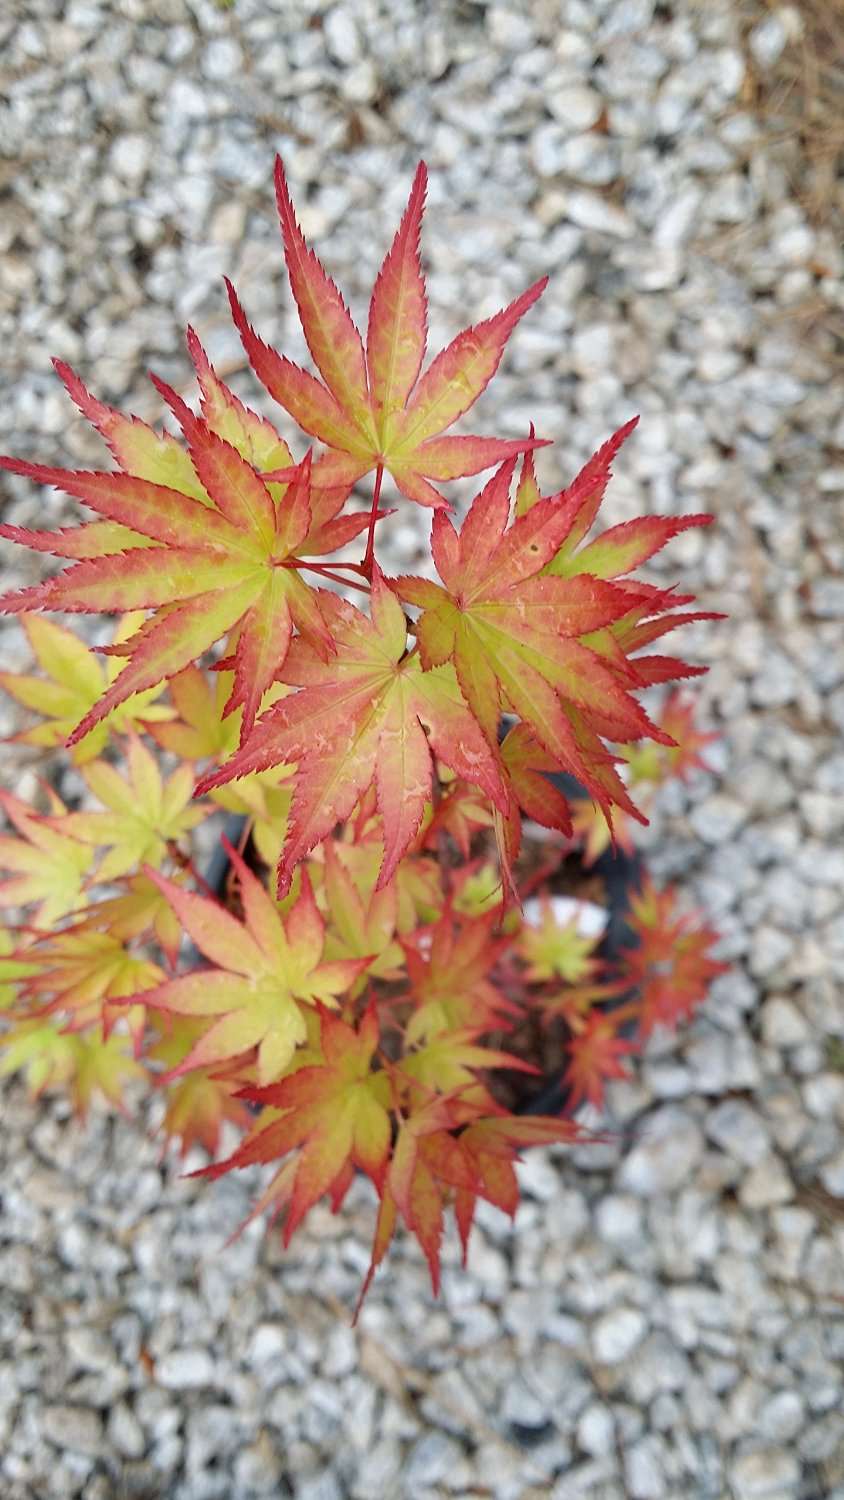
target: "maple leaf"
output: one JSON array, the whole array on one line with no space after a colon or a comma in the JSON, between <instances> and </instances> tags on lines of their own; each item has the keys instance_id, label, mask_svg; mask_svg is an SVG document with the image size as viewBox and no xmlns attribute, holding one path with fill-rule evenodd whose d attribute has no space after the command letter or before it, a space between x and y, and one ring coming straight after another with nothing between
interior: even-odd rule
<instances>
[{"instance_id":1,"label":"maple leaf","mask_svg":"<svg viewBox=\"0 0 844 1500\"><path fill-rule=\"evenodd\" d=\"M519 1203L519 1186L514 1164L520 1159L518 1147L577 1142L583 1133L573 1121L541 1116L521 1119L492 1114L473 1120L458 1134L442 1132L430 1135L424 1140L422 1151L428 1165L439 1179L452 1189L454 1210L462 1247L464 1266L467 1258L469 1239L477 1202L480 1197L513 1218Z\"/></svg>"},{"instance_id":2,"label":"maple leaf","mask_svg":"<svg viewBox=\"0 0 844 1500\"><path fill-rule=\"evenodd\" d=\"M394 1233L398 1209L402 1213L406 1226L417 1238L428 1263L434 1295L438 1295L440 1271L440 1249L443 1231L443 1210L444 1194L425 1158L425 1141L436 1133L452 1127L455 1122L451 1101L434 1097L401 1122L391 1157L388 1176L380 1205L370 1266L362 1287L355 1315L357 1317L375 1270L385 1254Z\"/></svg>"},{"instance_id":3,"label":"maple leaf","mask_svg":"<svg viewBox=\"0 0 844 1500\"><path fill-rule=\"evenodd\" d=\"M550 499L559 511L563 533L559 548L544 570L547 575L567 577L586 575L612 581L630 594L630 611L626 616L587 636L583 641L619 676L623 685L640 687L678 677L698 675L704 670L671 657L652 656L631 660L631 653L681 624L697 620L723 618L717 613L706 611L668 615L659 621L647 617L670 610L672 603L690 603L691 596L679 599L670 591L630 582L625 576L660 550L667 542L687 528L708 525L714 518L709 514L697 513L679 517L646 516L612 527L590 541L585 541L594 523L611 474L611 465L621 446L637 425L635 417L610 437L587 462L569 487ZM529 453L524 460L517 496L517 515L525 515L542 502Z\"/></svg>"},{"instance_id":4,"label":"maple leaf","mask_svg":"<svg viewBox=\"0 0 844 1500\"><path fill-rule=\"evenodd\" d=\"M239 743L242 709L238 708L228 713L225 707L232 694L233 674L214 663L211 675L194 666L186 667L168 682L168 695L173 706L168 722L145 725L158 745L185 760L223 759L234 751ZM273 682L264 693L261 706L265 709L289 691L281 683Z\"/></svg>"},{"instance_id":5,"label":"maple leaf","mask_svg":"<svg viewBox=\"0 0 844 1500\"><path fill-rule=\"evenodd\" d=\"M572 805L572 833L581 845L581 859L585 869L589 869L611 845L630 854L634 851L633 835L628 816L624 810L614 810L611 825L602 808L583 798L577 798ZM649 745L645 747L646 751L653 749L664 750L662 746L657 747Z\"/></svg>"},{"instance_id":6,"label":"maple leaf","mask_svg":"<svg viewBox=\"0 0 844 1500\"><path fill-rule=\"evenodd\" d=\"M122 419L89 396L78 377L61 365L59 369L79 405L106 437L126 472L75 472L3 457L0 468L64 489L100 515L119 531L86 535L93 527L82 527L66 547L64 533L38 533L0 526L0 536L81 559L76 566L31 588L1 598L0 611L17 612L38 608L98 613L129 609L155 610L129 641L108 650L128 658L127 664L72 732L67 743L76 744L114 708L133 694L158 684L200 657L218 639L236 629L234 685L227 709L243 707L243 734L247 732L296 626L329 655L332 648L312 593L288 562L312 531L309 457L291 471L279 504L248 459L207 420L195 416L173 389L152 377L182 427L188 451L134 420ZM219 397L230 424L247 427L240 444L254 453L256 440L242 408L234 397ZM202 376L207 387L213 373L203 354ZM278 440L272 454L289 452ZM195 358L199 342L191 335Z\"/></svg>"},{"instance_id":7,"label":"maple leaf","mask_svg":"<svg viewBox=\"0 0 844 1500\"><path fill-rule=\"evenodd\" d=\"M493 1102L479 1081L477 1072L496 1069L510 1069L535 1074L540 1071L536 1066L513 1055L477 1042L486 1028L482 1026L443 1029L435 1034L429 1030L422 1045L404 1055L399 1072L419 1084L428 1093L460 1093L469 1089L471 1099L482 1098L485 1105Z\"/></svg>"},{"instance_id":8,"label":"maple leaf","mask_svg":"<svg viewBox=\"0 0 844 1500\"><path fill-rule=\"evenodd\" d=\"M561 923L555 914L550 898L541 898L541 912L539 923L525 922L520 931L518 944L520 953L527 963L526 978L537 984L559 978L571 984L581 982L596 971L597 961L592 957L599 939L580 933L576 913L567 921Z\"/></svg>"},{"instance_id":9,"label":"maple leaf","mask_svg":"<svg viewBox=\"0 0 844 1500\"><path fill-rule=\"evenodd\" d=\"M505 875L511 890L515 889L512 871L522 843L522 819L520 809L538 825L572 836L572 817L568 800L546 773L558 770L556 759L541 746L526 724L518 723L505 734L500 749L502 774L509 793L509 809L506 817L494 809L494 826ZM612 783L607 789L611 796L616 790ZM581 731L575 726L575 738Z\"/></svg>"},{"instance_id":10,"label":"maple leaf","mask_svg":"<svg viewBox=\"0 0 844 1500\"><path fill-rule=\"evenodd\" d=\"M513 1008L489 976L508 945L508 939L495 935L498 918L497 909L482 916L456 920L453 910L447 909L433 926L408 936L403 942L409 985L415 1008L406 1028L406 1039L409 1044L444 1033L449 1034L473 1025L483 1029L500 1025Z\"/></svg>"},{"instance_id":11,"label":"maple leaf","mask_svg":"<svg viewBox=\"0 0 844 1500\"><path fill-rule=\"evenodd\" d=\"M234 752L238 744L242 713L240 708L225 717L224 708L230 695L232 676L227 672L215 672L212 678L195 667L188 667L169 681L169 695L178 716L174 721L148 726L153 737L161 746L182 759L192 761L211 759L216 763L224 760ZM252 842L263 861L270 867L277 865L285 838L291 791L282 784L292 776L294 768L281 765L243 778L236 784L223 785L210 793L211 800L227 811L249 818ZM265 708L289 691L277 681L265 693L262 701Z\"/></svg>"},{"instance_id":12,"label":"maple leaf","mask_svg":"<svg viewBox=\"0 0 844 1500\"><path fill-rule=\"evenodd\" d=\"M209 1027L165 1081L201 1067L208 1067L257 1049L258 1082L269 1083L281 1073L308 1034L302 1008L319 1003L333 1008L366 966L366 959L323 961L324 926L307 877L303 875L299 897L284 919L273 901L230 844L226 843L228 856L237 873L244 910L243 924L215 902L191 893L149 868L146 873L165 895L190 938L214 967L179 976L137 998L150 1007L180 1016L209 1018Z\"/></svg>"},{"instance_id":13,"label":"maple leaf","mask_svg":"<svg viewBox=\"0 0 844 1500\"><path fill-rule=\"evenodd\" d=\"M29 959L38 965L37 970L23 985L24 999L38 1006L40 1016L61 1014L65 1029L73 1032L100 1025L103 1038L107 1040L117 1020L124 1020L134 1043L136 1056L140 1051L145 1023L145 1010L142 1001L126 1009L123 999L156 984L164 976L160 967L149 959L134 954L112 933L75 926L53 934L26 951Z\"/></svg>"},{"instance_id":14,"label":"maple leaf","mask_svg":"<svg viewBox=\"0 0 844 1500\"><path fill-rule=\"evenodd\" d=\"M168 682L168 694L174 710L173 718L168 722L151 726L150 734L161 747L183 760L224 759L237 748L242 711L238 709L227 715L224 708L231 694L234 679L230 672L215 672L213 676L192 665L175 674Z\"/></svg>"},{"instance_id":15,"label":"maple leaf","mask_svg":"<svg viewBox=\"0 0 844 1500\"><path fill-rule=\"evenodd\" d=\"M509 931L510 913L504 911L501 873L496 863L481 856L473 861L466 863L451 873L451 904L455 912L472 917L495 913L504 931Z\"/></svg>"},{"instance_id":16,"label":"maple leaf","mask_svg":"<svg viewBox=\"0 0 844 1500\"><path fill-rule=\"evenodd\" d=\"M415 854L413 859L403 859L399 864L394 876L382 889L394 888L396 900L396 931L400 934L411 933L419 924L433 921L442 911L444 897L440 869L431 859ZM361 892L373 893L383 861L384 853L381 818L377 814L374 786L360 800L352 821L345 824L342 841L338 846L343 862ZM318 848L313 854L317 870L320 853Z\"/></svg>"},{"instance_id":17,"label":"maple leaf","mask_svg":"<svg viewBox=\"0 0 844 1500\"><path fill-rule=\"evenodd\" d=\"M611 475L611 466L621 447L638 425L638 416L624 424L589 458L571 485L549 499L560 514L565 529L554 555L547 565L548 573L560 576L572 576L581 572L600 579L616 579L632 571L661 549L670 539L689 527L712 524L713 515L698 513L677 517L646 516L609 528L592 541L582 546L596 518ZM527 515L535 506L545 504L536 482L532 458L528 452L524 457L516 503L517 516Z\"/></svg>"},{"instance_id":18,"label":"maple leaf","mask_svg":"<svg viewBox=\"0 0 844 1500\"><path fill-rule=\"evenodd\" d=\"M450 665L423 672L418 656L405 654L407 631L404 614L376 566L372 575L371 619L337 596L322 594L319 605L331 627L337 654L326 663L303 640L294 642L281 676L300 688L266 712L239 751L225 766L199 780L197 791L202 794L232 779L282 763L298 762L287 836L278 871L279 893L286 894L296 862L348 815L374 779L383 826L384 854L377 885L385 886L418 832L433 784L432 750L450 769L479 786L498 806L507 807L494 753L467 708Z\"/></svg>"},{"instance_id":19,"label":"maple leaf","mask_svg":"<svg viewBox=\"0 0 844 1500\"><path fill-rule=\"evenodd\" d=\"M400 598L422 610L415 628L423 664L427 670L451 661L467 703L492 744L496 744L502 709L513 710L559 767L573 773L601 804L608 801L607 791L583 756L571 715L576 713L589 731L621 740L663 735L595 653L578 640L624 616L631 606L631 595L611 583L584 575L564 578L540 576L557 551L568 520L554 498L539 502L508 527L513 462L504 463L475 499L459 534L442 511L433 517L431 541L433 557L443 585L403 575L391 582Z\"/></svg>"},{"instance_id":20,"label":"maple leaf","mask_svg":"<svg viewBox=\"0 0 844 1500\"><path fill-rule=\"evenodd\" d=\"M464 860L469 860L472 840L478 831L493 826L494 814L487 799L478 788L457 778L451 778L449 783L444 774L440 779L446 783L424 830L424 845L428 848L436 848L441 833L446 832L452 837Z\"/></svg>"},{"instance_id":21,"label":"maple leaf","mask_svg":"<svg viewBox=\"0 0 844 1500\"><path fill-rule=\"evenodd\" d=\"M539 995L535 1001L541 1009L546 1023L555 1017L564 1021L572 1033L579 1034L583 1029L587 1018L594 1008L608 1000L616 1000L629 991L629 985L623 977L600 982L588 981L580 984L567 984L563 990ZM629 1018L626 1012L622 1019Z\"/></svg>"},{"instance_id":22,"label":"maple leaf","mask_svg":"<svg viewBox=\"0 0 844 1500\"><path fill-rule=\"evenodd\" d=\"M127 1038L116 1033L105 1040L96 1034L82 1035L58 1031L49 1021L29 1020L18 1023L13 1031L0 1036L0 1076L23 1071L31 1094L35 1098L48 1089L62 1088L69 1090L75 1112L83 1121L87 1115L94 1093L100 1093L120 1110L124 1109L123 1090L126 1083L145 1076L142 1068L127 1050Z\"/></svg>"},{"instance_id":23,"label":"maple leaf","mask_svg":"<svg viewBox=\"0 0 844 1500\"><path fill-rule=\"evenodd\" d=\"M18 948L10 930L4 927L0 929L0 1012L7 1011L13 1008L16 1002L21 982L38 971L38 965L26 961L25 954L26 950Z\"/></svg>"},{"instance_id":24,"label":"maple leaf","mask_svg":"<svg viewBox=\"0 0 844 1500\"><path fill-rule=\"evenodd\" d=\"M395 938L398 909L398 896L394 881L374 890L375 871L370 879L362 879L362 869L350 869L344 857L344 846L328 839L324 844L324 893L327 910L326 957L367 959L366 973L374 978L395 979L401 971L402 951ZM352 989L352 997L364 986L363 974Z\"/></svg>"},{"instance_id":25,"label":"maple leaf","mask_svg":"<svg viewBox=\"0 0 844 1500\"><path fill-rule=\"evenodd\" d=\"M151 934L166 956L171 967L175 964L181 939L181 928L173 910L161 892L145 874L138 873L126 880L121 894L90 904L82 917L75 921L73 930L105 929L114 937L124 943Z\"/></svg>"},{"instance_id":26,"label":"maple leaf","mask_svg":"<svg viewBox=\"0 0 844 1500\"><path fill-rule=\"evenodd\" d=\"M478 472L538 442L535 438L511 441L472 436L444 437L440 435L473 405L496 372L506 343L517 322L541 295L548 278L540 280L498 314L463 331L435 359L420 378L427 335L426 297L419 253L419 240L427 180L424 162L417 169L406 212L376 280L370 305L366 349L339 291L303 239L292 205L281 159L276 160L276 192L288 274L308 347L324 384L265 344L252 329L232 287L228 287L233 316L252 367L273 398L291 414L301 428L332 450L318 460L314 470L315 487L350 486L373 469L387 470L404 496L428 507L448 504L430 481L443 481Z\"/></svg>"},{"instance_id":27,"label":"maple leaf","mask_svg":"<svg viewBox=\"0 0 844 1500\"><path fill-rule=\"evenodd\" d=\"M228 1160L208 1170L206 1175L217 1176L236 1167L277 1159L301 1147L291 1188L284 1235L286 1245L312 1205L339 1183L344 1193L355 1165L364 1171L380 1190L387 1168L392 1134L390 1077L383 1071L372 1071L372 1061L380 1032L374 1006L369 1006L356 1029L326 1012L320 1016L322 1062L302 1067L269 1087L245 1089L243 1096L282 1114L249 1137Z\"/></svg>"},{"instance_id":28,"label":"maple leaf","mask_svg":"<svg viewBox=\"0 0 844 1500\"><path fill-rule=\"evenodd\" d=\"M567 1106L572 1112L586 1099L599 1111L603 1108L605 1082L609 1079L621 1079L631 1077L620 1059L638 1050L640 1044L636 1041L620 1037L617 1033L619 1015L595 1009L589 1011L580 1030L571 1036L568 1043L569 1061L561 1080L564 1087L569 1090Z\"/></svg>"},{"instance_id":29,"label":"maple leaf","mask_svg":"<svg viewBox=\"0 0 844 1500\"><path fill-rule=\"evenodd\" d=\"M197 1069L170 1083L166 1093L166 1107L161 1129L168 1141L180 1141L180 1154L183 1158L195 1146L201 1146L211 1158L216 1155L224 1120L243 1130L252 1122L246 1104L233 1093L237 1085L231 1080L210 1075L207 1070ZM147 1049L146 1060L150 1063L163 1063L170 1072L184 1059L199 1040L204 1029L203 1023L191 1019L160 1016L156 1022L164 1027L158 1039Z\"/></svg>"},{"instance_id":30,"label":"maple leaf","mask_svg":"<svg viewBox=\"0 0 844 1500\"><path fill-rule=\"evenodd\" d=\"M246 461L261 474L277 510L283 507L286 487L285 483L271 482L267 475L278 470L295 469L292 456L286 443L266 417L257 414L245 405L215 372L194 330L188 327L187 340L200 388L203 416L212 430L235 448ZM368 523L367 513L337 516L348 494L349 486L331 490L321 489L310 496L310 526L298 550L308 555L332 551L344 545L360 532Z\"/></svg>"},{"instance_id":31,"label":"maple leaf","mask_svg":"<svg viewBox=\"0 0 844 1500\"><path fill-rule=\"evenodd\" d=\"M434 1294L439 1294L440 1254L446 1202L453 1201L465 1259L476 1202L479 1196L512 1216L518 1203L518 1185L513 1168L520 1146L581 1140L582 1132L575 1122L540 1116L518 1119L489 1114L473 1105L437 1097L402 1122L397 1138L377 1221L372 1257L356 1309L356 1318L375 1272L391 1241L399 1211L408 1229L417 1237L428 1262Z\"/></svg>"},{"instance_id":32,"label":"maple leaf","mask_svg":"<svg viewBox=\"0 0 844 1500\"><path fill-rule=\"evenodd\" d=\"M658 1025L673 1029L681 1018L688 1018L704 999L712 980L730 967L710 957L708 951L718 940L718 934L708 925L697 925L694 915L677 912L678 893L669 887L659 891L648 877L631 899L629 923L637 939L637 946L623 949L620 955L631 983L640 990L636 1011L641 1035L646 1038Z\"/></svg>"},{"instance_id":33,"label":"maple leaf","mask_svg":"<svg viewBox=\"0 0 844 1500\"><path fill-rule=\"evenodd\" d=\"M14 741L30 745L53 747L63 743L79 720L87 714L116 675L120 664L110 657L104 666L71 631L35 614L24 614L21 619L36 659L46 676L42 678L33 674L0 672L0 685L10 697L45 718L43 723L14 735ZM73 760L80 765L101 753L112 731L122 732L172 717L172 710L154 702L161 690L160 686L133 695L113 710L73 747ZM126 615L119 623L113 640L121 642L141 624L141 615Z\"/></svg>"},{"instance_id":34,"label":"maple leaf","mask_svg":"<svg viewBox=\"0 0 844 1500\"><path fill-rule=\"evenodd\" d=\"M32 919L33 925L48 928L86 903L82 883L93 862L93 853L67 830L68 815L57 797L53 800L61 816L53 818L37 815L11 793L0 791L0 805L17 832L17 836L0 835L0 870L11 872L11 877L0 884L0 907L38 905Z\"/></svg>"},{"instance_id":35,"label":"maple leaf","mask_svg":"<svg viewBox=\"0 0 844 1500\"><path fill-rule=\"evenodd\" d=\"M164 783L154 758L137 738L130 738L127 752L128 779L124 778L106 761L97 761L85 767L82 773L88 786L108 811L72 812L62 818L62 826L80 843L109 850L98 867L97 878L103 883L124 875L143 862L159 865L168 853L168 843L175 841L205 818L210 810L189 805L193 789L193 779L189 766L179 766Z\"/></svg>"},{"instance_id":36,"label":"maple leaf","mask_svg":"<svg viewBox=\"0 0 844 1500\"><path fill-rule=\"evenodd\" d=\"M675 744L668 746L644 745L629 748L624 755L629 765L631 780L634 784L643 781L659 783L674 775L685 781L694 768L706 769L706 762L701 753L705 746L719 739L718 733L699 731L694 722L694 705L683 697L682 692L676 689L669 695L659 717L660 725L671 737Z\"/></svg>"}]
</instances>

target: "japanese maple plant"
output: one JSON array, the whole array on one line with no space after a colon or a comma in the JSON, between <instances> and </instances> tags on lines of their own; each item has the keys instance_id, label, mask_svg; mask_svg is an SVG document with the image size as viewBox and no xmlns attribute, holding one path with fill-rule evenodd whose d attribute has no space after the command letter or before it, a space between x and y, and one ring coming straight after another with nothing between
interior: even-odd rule
<instances>
[{"instance_id":1,"label":"japanese maple plant","mask_svg":"<svg viewBox=\"0 0 844 1500\"><path fill-rule=\"evenodd\" d=\"M165 1136L217 1156L224 1121L241 1133L231 1155L203 1169L209 1177L255 1162L274 1166L258 1205L283 1218L285 1241L324 1195L336 1209L358 1171L371 1180L378 1200L370 1278L400 1221L420 1240L436 1290L445 1207L453 1208L464 1251L478 1198L515 1213L519 1148L584 1138L583 1102L600 1112L606 1079L621 1078L651 1030L690 1015L720 967L708 952L716 936L644 879L628 913L630 944L612 964L554 892L572 888L572 862L595 891L591 866L610 842L628 847L631 820L646 821L631 795L699 764L704 741L676 689L649 716L636 694L703 670L646 649L680 623L713 616L684 610L692 598L632 575L673 537L712 518L646 516L594 533L611 466L636 419L613 434L564 489L541 496L532 456L541 439L446 435L494 377L508 338L545 289L540 280L502 311L462 332L425 367L427 313L419 244L427 171L418 166L406 211L375 283L364 341L336 287L302 237L279 161L275 184L289 280L318 378L262 341L229 285L232 316L257 379L318 448L295 455L269 420L246 406L215 371L194 331L186 336L200 391L199 415L167 383L152 377L181 437L105 406L62 361L54 364L72 399L106 441L117 467L86 473L3 457L4 470L64 491L96 515L88 524L40 531L2 524L2 537L69 562L63 570L0 600L2 611L20 615L40 672L0 675L3 688L40 719L16 738L48 750L63 744L88 789L68 808L45 778L31 808L10 791L0 794L11 831L0 838L0 900L15 920L2 934L0 1068L25 1071L32 1089L66 1086L83 1114L95 1090L122 1108L141 1079L162 1092ZM376 539L389 521L393 508L426 507L432 516L427 576L386 576L376 559ZM226 841L228 878L212 890L190 834L220 809L243 816L238 848ZM118 615L110 644L90 646L39 611ZM440 485L491 470L460 526ZM529 1111L537 1073L559 1077L565 1107L553 1115Z\"/></svg>"}]
</instances>

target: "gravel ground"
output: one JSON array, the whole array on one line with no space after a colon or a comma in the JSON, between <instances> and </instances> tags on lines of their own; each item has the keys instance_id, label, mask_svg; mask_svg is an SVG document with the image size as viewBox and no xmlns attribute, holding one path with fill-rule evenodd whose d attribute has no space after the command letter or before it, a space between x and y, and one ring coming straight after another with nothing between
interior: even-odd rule
<instances>
[{"instance_id":1,"label":"gravel ground","mask_svg":"<svg viewBox=\"0 0 844 1500\"><path fill-rule=\"evenodd\" d=\"M230 273L260 328L303 356L284 281L270 190L273 151L283 151L305 224L359 312L422 153L433 174L426 236L433 346L549 270L553 281L483 402L483 430L522 432L530 418L559 444L541 457L545 480L562 484L592 448L635 410L643 414L611 489L609 515L713 509L715 533L682 535L662 570L731 618L687 633L686 650L712 667L701 689L706 715L724 733L707 772L665 798L647 840L656 874L679 880L719 926L732 967L683 1036L654 1043L632 1084L611 1090L612 1144L529 1156L516 1228L484 1213L465 1272L449 1243L442 1301L433 1305L417 1249L402 1241L353 1332L346 1318L367 1259L372 1204L357 1187L339 1218L317 1210L286 1256L258 1224L225 1248L257 1186L249 1175L200 1188L160 1161L145 1118L72 1124L62 1102L29 1104L17 1084L4 1084L0 1245L0 1490L4 1500L418 1499L437 1496L611 1500L844 1500L844 1188L844 421L835 329L842 311L840 229L806 220L788 144L750 110L758 86L799 39L800 5L766 6L743 41L740 8L720 0L538 0L486 5L469 0L238 0L230 7L193 0L13 0L0 17L0 306L3 448L56 461L95 461L100 451L53 380L48 355L67 357L102 396L157 416L146 367L187 386L181 327L190 318L239 389L257 400L224 313L221 273ZM72 519L57 498L5 479L4 515L25 525ZM425 522L406 508L391 532L387 566L417 564ZM34 577L30 560L3 552L11 583ZM6 660L23 656L16 628L3 627Z\"/></svg>"}]
</instances>

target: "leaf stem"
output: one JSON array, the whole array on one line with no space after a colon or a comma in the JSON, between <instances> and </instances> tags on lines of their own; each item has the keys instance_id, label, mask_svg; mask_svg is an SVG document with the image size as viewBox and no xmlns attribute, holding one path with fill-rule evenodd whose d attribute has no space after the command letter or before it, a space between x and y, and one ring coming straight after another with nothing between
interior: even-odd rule
<instances>
[{"instance_id":1,"label":"leaf stem","mask_svg":"<svg viewBox=\"0 0 844 1500\"><path fill-rule=\"evenodd\" d=\"M369 585L344 576L325 565L317 564L294 558L289 558L285 560L284 566L296 569L312 571L323 577L330 579L346 587L358 590L367 594L371 593ZM340 566L354 566L358 571L358 565L337 564Z\"/></svg>"},{"instance_id":2,"label":"leaf stem","mask_svg":"<svg viewBox=\"0 0 844 1500\"><path fill-rule=\"evenodd\" d=\"M173 840L168 840L166 845L168 853L175 864L183 871L191 876L206 897L218 902L220 898L200 872L196 869L192 860Z\"/></svg>"},{"instance_id":3,"label":"leaf stem","mask_svg":"<svg viewBox=\"0 0 844 1500\"><path fill-rule=\"evenodd\" d=\"M374 533L377 517L383 477L383 465L379 463L376 469L376 473L369 522L367 545L361 568L367 578L371 578L374 555Z\"/></svg>"}]
</instances>

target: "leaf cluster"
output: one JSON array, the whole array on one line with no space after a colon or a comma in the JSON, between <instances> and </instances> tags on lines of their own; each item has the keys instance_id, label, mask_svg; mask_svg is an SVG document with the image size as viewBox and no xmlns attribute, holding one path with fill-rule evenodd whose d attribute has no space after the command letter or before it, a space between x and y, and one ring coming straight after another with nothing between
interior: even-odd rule
<instances>
[{"instance_id":1,"label":"leaf cluster","mask_svg":"<svg viewBox=\"0 0 844 1500\"><path fill-rule=\"evenodd\" d=\"M648 516L601 530L597 518L615 458L636 424L629 419L560 491L541 495L532 458L544 439L450 432L487 388L517 322L537 304L545 280L459 334L427 364L427 302L419 247L427 174L418 167L406 210L374 285L365 336L301 233L280 161L275 187L290 286L316 373L296 365L257 334L230 285L233 320L258 381L304 435L298 451L218 375L193 329L187 342L199 389L199 409L153 376L177 434L123 414L92 395L75 372L55 361L69 396L106 442L115 466L86 472L0 457L6 472L65 491L94 516L74 528L28 530L2 523L0 535L67 563L43 582L0 599L24 624L36 671L0 674L0 686L37 720L16 737L56 777L52 753L63 741L76 767L71 807L44 781L31 805L9 791L0 795L8 832L0 835L0 903L10 920L0 936L0 1072L24 1072L33 1090L68 1087L81 1114L96 1094L124 1108L143 1084L157 1093L165 1138L214 1157L208 1176L260 1162L273 1170L258 1206L284 1218L286 1240L321 1197L338 1207L358 1172L371 1180L379 1202L370 1277L401 1222L419 1241L437 1287L445 1211L452 1209L465 1251L478 1200L515 1213L521 1149L581 1138L580 1104L602 1110L605 1089L652 1030L690 1016L721 967L709 952L717 936L646 880L631 909L632 947L610 968L597 939L557 913L549 895L561 862L575 850L586 867L645 817L632 794L693 771L709 737L695 729L688 701L662 685L702 670L648 649L684 621L712 618L688 597L636 575L672 537L710 516ZM393 504L425 506L431 515L430 568L421 576L386 576L374 545ZM560 1117L518 1114L513 1100L550 1054L568 1098ZM224 841L228 881L210 889L196 853L203 823L237 814L240 846ZM118 617L109 645L96 648L40 612ZM440 486L492 470L460 522ZM575 780L577 796L563 794L559 773ZM544 892L536 918L526 897Z\"/></svg>"}]
</instances>

